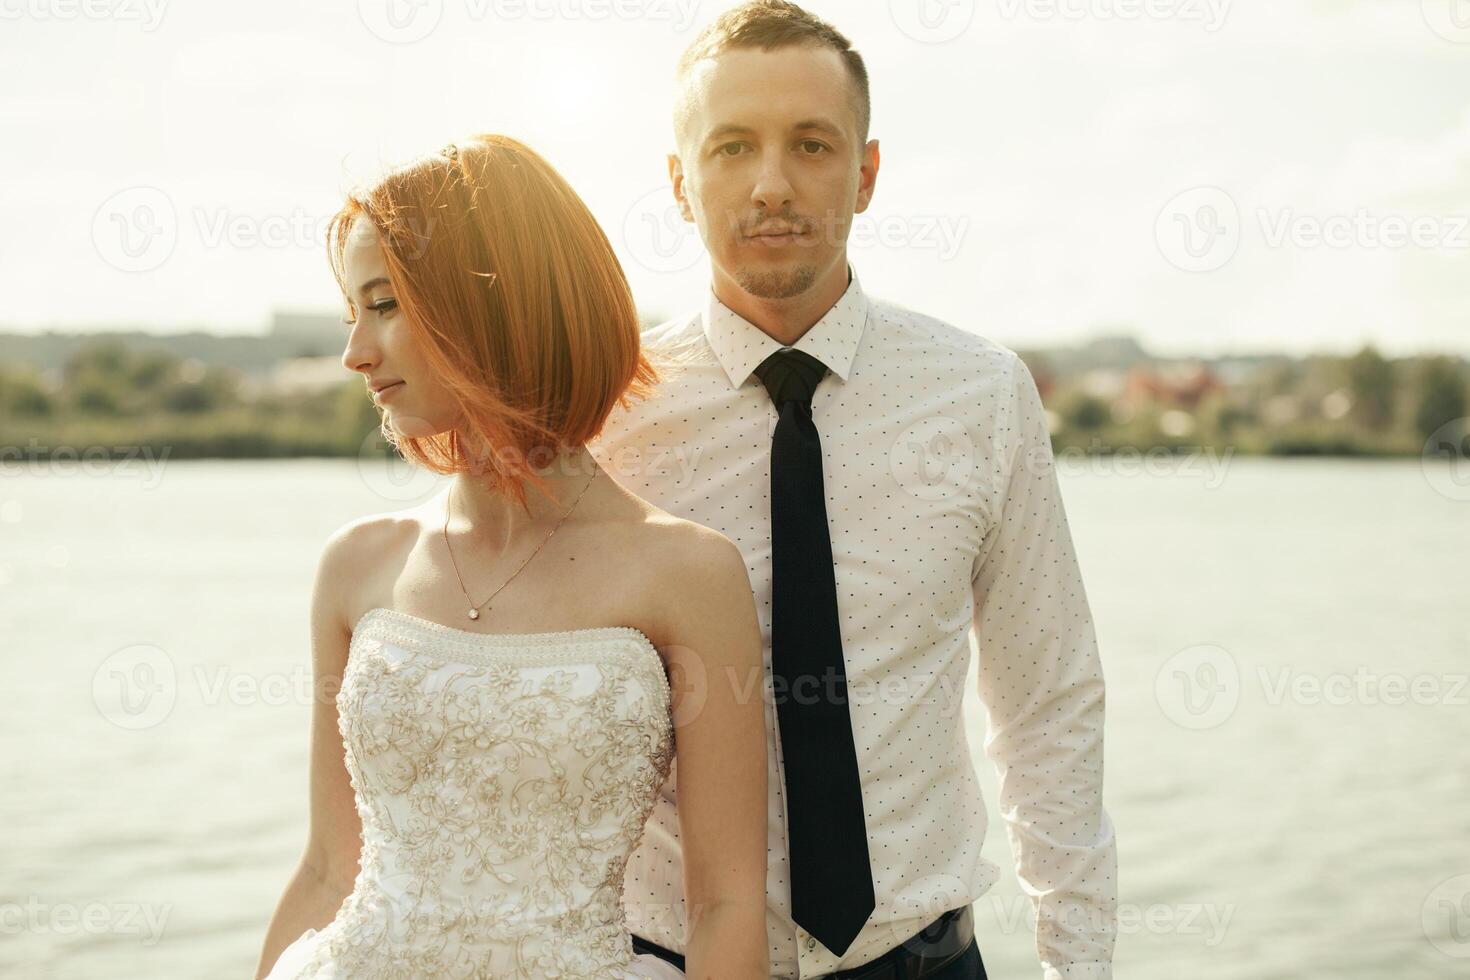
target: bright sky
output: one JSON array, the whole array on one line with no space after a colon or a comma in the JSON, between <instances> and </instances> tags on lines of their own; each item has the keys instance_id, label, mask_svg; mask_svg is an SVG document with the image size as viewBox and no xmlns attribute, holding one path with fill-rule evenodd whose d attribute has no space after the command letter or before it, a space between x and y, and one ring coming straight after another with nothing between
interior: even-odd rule
<instances>
[{"instance_id":1,"label":"bright sky","mask_svg":"<svg viewBox=\"0 0 1470 980\"><path fill-rule=\"evenodd\" d=\"M875 202L856 227L851 256L867 290L1017 347L1071 342L1102 332L1130 331L1161 353L1349 349L1369 339L1391 352L1470 349L1470 0L811 0L866 55L873 81L873 131L884 151ZM155 0L0 0L0 323L10 329L112 325L247 332L263 330L272 309L338 309L320 231L350 185L472 130L508 132L543 152L585 198L617 247L643 310L670 316L700 303L709 271L695 232L675 219L665 177L670 73L680 51L728 2L689 0L361 0L319 5L273 0L236 4Z\"/></svg>"}]
</instances>

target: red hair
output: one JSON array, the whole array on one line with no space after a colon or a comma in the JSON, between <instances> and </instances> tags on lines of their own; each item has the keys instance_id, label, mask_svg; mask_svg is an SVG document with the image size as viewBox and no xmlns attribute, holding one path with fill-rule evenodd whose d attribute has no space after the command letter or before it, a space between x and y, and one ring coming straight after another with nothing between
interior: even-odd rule
<instances>
[{"instance_id":1,"label":"red hair","mask_svg":"<svg viewBox=\"0 0 1470 980\"><path fill-rule=\"evenodd\" d=\"M557 453L581 448L597 436L614 407L651 394L660 376L641 348L638 313L622 268L604 232L582 200L550 164L524 144L501 134L476 134L467 141L393 171L368 188L350 195L329 226L329 252L334 276L351 304L342 255L354 219L365 216L377 231L397 301L425 358L457 403L463 427L421 438L383 431L404 457L440 474L483 471L492 486L526 506L525 482L546 488L533 469L548 467ZM476 443L493 450L488 467L467 452Z\"/></svg>"}]
</instances>

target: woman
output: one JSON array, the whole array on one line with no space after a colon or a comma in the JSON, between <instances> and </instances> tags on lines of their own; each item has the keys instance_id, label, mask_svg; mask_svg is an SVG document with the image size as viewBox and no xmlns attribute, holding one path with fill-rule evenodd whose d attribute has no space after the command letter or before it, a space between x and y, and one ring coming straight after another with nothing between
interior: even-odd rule
<instances>
[{"instance_id":1,"label":"woman","mask_svg":"<svg viewBox=\"0 0 1470 980\"><path fill-rule=\"evenodd\" d=\"M762 689L759 627L744 562L734 544L714 530L673 517L622 489L585 450L615 405L651 394L659 375L641 350L633 298L609 243L582 201L546 161L510 137L481 135L397 170L348 201L331 223L332 265L348 307L345 366L362 374L382 415L384 432L405 457L450 478L445 491L418 507L352 522L328 540L317 570L311 617L317 691L311 728L309 830L305 851L269 925L257 978L467 977L662 978L685 975L654 955L634 955L622 912L622 873L660 786L677 758L689 931L687 975L755 980L769 976L765 924L766 771L763 703L738 692Z\"/></svg>"}]
</instances>

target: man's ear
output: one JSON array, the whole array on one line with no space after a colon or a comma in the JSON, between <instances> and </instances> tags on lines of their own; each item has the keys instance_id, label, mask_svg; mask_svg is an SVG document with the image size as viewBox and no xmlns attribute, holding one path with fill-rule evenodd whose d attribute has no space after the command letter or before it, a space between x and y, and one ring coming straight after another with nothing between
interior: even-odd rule
<instances>
[{"instance_id":1,"label":"man's ear","mask_svg":"<svg viewBox=\"0 0 1470 980\"><path fill-rule=\"evenodd\" d=\"M880 162L880 149L878 139L869 140L864 149L860 166L860 182L857 191L854 213L861 213L866 210L874 194Z\"/></svg>"},{"instance_id":2,"label":"man's ear","mask_svg":"<svg viewBox=\"0 0 1470 980\"><path fill-rule=\"evenodd\" d=\"M678 204L681 215L686 222L693 222L694 218L685 191L682 163L677 153L668 153L667 158L668 172L674 195Z\"/></svg>"}]
</instances>

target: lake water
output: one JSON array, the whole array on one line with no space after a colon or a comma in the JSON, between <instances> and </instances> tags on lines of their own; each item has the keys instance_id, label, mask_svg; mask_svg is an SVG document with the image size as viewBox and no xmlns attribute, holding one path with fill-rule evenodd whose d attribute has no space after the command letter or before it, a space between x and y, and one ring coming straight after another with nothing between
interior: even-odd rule
<instances>
[{"instance_id":1,"label":"lake water","mask_svg":"<svg viewBox=\"0 0 1470 980\"><path fill-rule=\"evenodd\" d=\"M1063 490L1095 614L1108 684L1107 804L1119 834L1122 915L1116 967L1120 980L1243 978L1417 978L1470 976L1470 596L1470 485L1418 463L1217 459L1132 471L1113 463L1064 465ZM0 467L0 787L0 976L42 978L251 976L265 926L305 840L309 663L307 620L311 579L322 542L346 520L420 500L435 484L346 460L74 467ZM995 980L1038 977L1031 928L1010 871L976 907L982 953ZM967 719L993 817L985 851L1006 870L1013 866L981 747L984 720L971 688Z\"/></svg>"}]
</instances>

